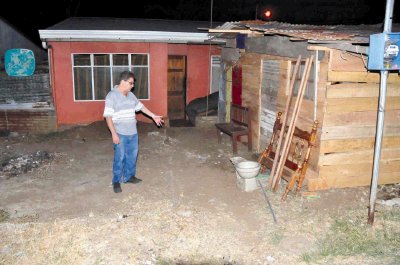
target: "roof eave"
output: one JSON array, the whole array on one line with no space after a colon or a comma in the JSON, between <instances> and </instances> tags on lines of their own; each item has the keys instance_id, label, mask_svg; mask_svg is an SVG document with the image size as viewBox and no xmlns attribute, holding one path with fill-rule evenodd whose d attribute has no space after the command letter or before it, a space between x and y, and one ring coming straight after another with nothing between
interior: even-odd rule
<instances>
[{"instance_id":1,"label":"roof eave","mask_svg":"<svg viewBox=\"0 0 400 265\"><path fill-rule=\"evenodd\" d=\"M108 31L100 30L39 30L39 33L41 40L46 41L50 40L69 41L73 40L82 41L86 41L90 40L95 41L132 41L155 42L175 42L179 43L194 42L203 42L208 40L212 37L207 33L176 32L156 31L136 31L114 30L106 30Z\"/></svg>"}]
</instances>

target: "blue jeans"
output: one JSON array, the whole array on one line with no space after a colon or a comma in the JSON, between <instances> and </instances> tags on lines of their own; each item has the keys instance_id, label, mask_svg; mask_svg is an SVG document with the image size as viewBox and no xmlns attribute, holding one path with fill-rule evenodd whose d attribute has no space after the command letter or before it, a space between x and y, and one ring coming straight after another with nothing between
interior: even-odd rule
<instances>
[{"instance_id":1,"label":"blue jeans","mask_svg":"<svg viewBox=\"0 0 400 265\"><path fill-rule=\"evenodd\" d=\"M120 140L120 144L114 144L114 149L113 172L113 176L112 183L126 182L132 177L136 175L136 165L138 153L138 134L130 135L122 135L118 134Z\"/></svg>"}]
</instances>

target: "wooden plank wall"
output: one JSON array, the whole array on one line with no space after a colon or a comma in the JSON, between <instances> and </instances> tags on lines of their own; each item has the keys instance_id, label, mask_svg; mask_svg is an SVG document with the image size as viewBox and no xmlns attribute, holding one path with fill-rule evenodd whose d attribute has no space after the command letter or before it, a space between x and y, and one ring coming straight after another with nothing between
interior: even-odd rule
<instances>
[{"instance_id":1,"label":"wooden plank wall","mask_svg":"<svg viewBox=\"0 0 400 265\"><path fill-rule=\"evenodd\" d=\"M19 103L34 102L47 102L51 103L52 101L51 95L50 80L49 74L35 74L31 76L22 77L18 77L8 76L4 74L0 74L0 104L5 103L15 102Z\"/></svg>"},{"instance_id":2,"label":"wooden plank wall","mask_svg":"<svg viewBox=\"0 0 400 265\"><path fill-rule=\"evenodd\" d=\"M271 102L264 102L264 104L269 104L278 107L277 102L272 102L278 100L279 102L279 97L283 95L281 91L287 89L288 81L286 78L288 70L288 62L291 58L246 52L241 55L240 62L242 66L242 105L249 107L252 113L252 123L253 151L260 152L266 147L265 141L261 141L261 126L260 122L261 120L262 98L261 94L262 74L262 60L278 60L280 69L276 69L280 76L279 81L278 96L270 98Z\"/></svg>"},{"instance_id":3,"label":"wooden plank wall","mask_svg":"<svg viewBox=\"0 0 400 265\"><path fill-rule=\"evenodd\" d=\"M242 66L243 83L242 97L243 105L250 107L253 115L252 122L253 150L259 152L266 148L267 142L262 140L261 129L261 121L262 115L261 110L263 106L267 108L266 105L271 104L278 111L284 111L287 97L291 73L291 68L290 61L295 62L296 58L291 58L268 55L264 54L248 53L241 54L240 62ZM277 91L277 97L270 97L268 102L262 102L261 87L262 79L262 60L275 60L279 61L277 72L279 72L279 79ZM325 99L327 78L328 60L326 55L319 63L320 73L318 87L317 110L317 118L321 120L323 116L323 110L325 106ZM304 100L300 110L299 117L296 126L304 130L310 130L313 124L314 100ZM314 177L318 168L319 149L319 145L316 145L312 152L310 162L310 169L307 175ZM321 124L318 130L317 143L321 133ZM292 98L292 108L296 98ZM289 119L291 114L290 110Z\"/></svg>"},{"instance_id":4,"label":"wooden plank wall","mask_svg":"<svg viewBox=\"0 0 400 265\"><path fill-rule=\"evenodd\" d=\"M240 63L242 66L242 105L250 108L251 113L252 117L251 121L252 137L252 145L253 151L260 152L260 125L259 121L261 101L261 54L251 53L243 53L240 59Z\"/></svg>"},{"instance_id":5,"label":"wooden plank wall","mask_svg":"<svg viewBox=\"0 0 400 265\"><path fill-rule=\"evenodd\" d=\"M317 133L316 143L311 152L309 163L309 167L306 174L306 185L308 180L318 178L319 147L320 148L319 142L321 138L322 130L322 122L324 114L325 102L326 95L327 73L329 58L328 53L324 53L321 60L318 61L318 66L317 97L316 101L317 111L316 116L319 123ZM299 128L303 130L310 131L314 122L314 99L303 98L303 100L296 125ZM283 80L278 96L278 103L277 107L278 111L284 112L287 98L288 95L289 83L291 75L290 69L292 68L289 60L282 62L282 70L281 77ZM288 118L291 118L293 106L297 96L293 96ZM296 59L291 59L293 65ZM324 51L319 51L320 56ZM300 77L301 79L301 72Z\"/></svg>"},{"instance_id":6,"label":"wooden plank wall","mask_svg":"<svg viewBox=\"0 0 400 265\"><path fill-rule=\"evenodd\" d=\"M326 93L326 100L324 112L322 133L320 142L318 176L309 180L309 190L316 190L370 185L372 174L373 159L379 90L379 74L369 73L365 70L359 69L363 66L361 57L354 56L345 58L339 56L339 51L332 50L331 55L330 67L327 72L328 79ZM381 157L379 184L400 183L400 77L396 72L389 76L386 105L384 134ZM353 64L353 68L348 66Z\"/></svg>"}]
</instances>

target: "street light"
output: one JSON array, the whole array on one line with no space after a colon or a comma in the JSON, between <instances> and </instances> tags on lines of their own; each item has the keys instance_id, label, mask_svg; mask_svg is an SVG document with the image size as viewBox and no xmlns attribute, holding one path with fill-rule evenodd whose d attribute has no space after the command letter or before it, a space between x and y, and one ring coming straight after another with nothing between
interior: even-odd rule
<instances>
[{"instance_id":1,"label":"street light","mask_svg":"<svg viewBox=\"0 0 400 265\"><path fill-rule=\"evenodd\" d=\"M264 17L268 19L271 17L272 13L270 10L266 10L264 13Z\"/></svg>"}]
</instances>

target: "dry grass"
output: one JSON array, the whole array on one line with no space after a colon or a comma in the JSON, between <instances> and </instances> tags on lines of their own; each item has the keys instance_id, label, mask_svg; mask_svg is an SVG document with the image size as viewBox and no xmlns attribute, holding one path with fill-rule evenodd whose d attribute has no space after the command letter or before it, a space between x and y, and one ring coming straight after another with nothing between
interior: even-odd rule
<instances>
[{"instance_id":1,"label":"dry grass","mask_svg":"<svg viewBox=\"0 0 400 265\"><path fill-rule=\"evenodd\" d=\"M6 210L2 209L0 209L0 223L2 223L8 221L10 217L10 215Z\"/></svg>"},{"instance_id":2,"label":"dry grass","mask_svg":"<svg viewBox=\"0 0 400 265\"><path fill-rule=\"evenodd\" d=\"M318 241L318 250L316 251L303 254L303 260L307 262L315 262L322 259L343 256L356 256L360 255L388 259L389 264L400 264L400 209L393 208L391 209L383 209L377 214L374 227L366 224L366 216L365 211L348 212L345 216L336 217L331 225L330 230L322 237Z\"/></svg>"},{"instance_id":3,"label":"dry grass","mask_svg":"<svg viewBox=\"0 0 400 265\"><path fill-rule=\"evenodd\" d=\"M235 226L236 221L228 214L211 217L204 208L183 206L176 207L168 200L147 202L138 197L133 196L123 202L127 205L124 213L112 213L106 216L97 216L67 220L60 220L53 223L29 223L23 224L9 223L0 225L0 233L4 236L0 244L0 260L5 264L149 264L199 264L219 265L228 263L234 260L240 260L244 257L244 261L236 264L247 264L252 263L252 257L245 257L251 246L238 250L238 246L246 245L241 242L243 235L239 229L232 231L221 226L222 223L228 227Z\"/></svg>"},{"instance_id":4,"label":"dry grass","mask_svg":"<svg viewBox=\"0 0 400 265\"><path fill-rule=\"evenodd\" d=\"M275 207L279 221L278 225L273 224L271 216L262 203L254 206L255 217L264 221L256 231L244 231L241 222L228 212L212 213L199 206L176 204L169 200L148 201L135 194L120 202L125 206L121 212L111 212L102 216L91 216L67 220L58 220L48 223L33 222L19 223L12 219L0 224L0 233L2 237L0 244L0 264L111 264L166 265L227 265L306 264L395 264L399 262L400 236L400 209L379 209L374 227L366 226L366 213L365 208L344 211L341 215L329 216L318 214L313 210L299 207L304 199L296 197L278 207L279 195L270 194L270 198ZM267 263L267 256L274 261Z\"/></svg>"}]
</instances>

